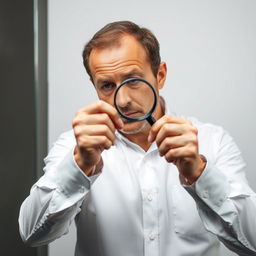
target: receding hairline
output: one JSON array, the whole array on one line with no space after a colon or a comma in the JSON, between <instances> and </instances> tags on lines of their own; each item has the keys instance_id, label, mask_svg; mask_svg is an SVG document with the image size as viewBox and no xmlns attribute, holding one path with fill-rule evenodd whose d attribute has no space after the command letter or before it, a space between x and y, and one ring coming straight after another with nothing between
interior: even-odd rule
<instances>
[{"instance_id":1,"label":"receding hairline","mask_svg":"<svg viewBox=\"0 0 256 256\"><path fill-rule=\"evenodd\" d=\"M141 42L132 34L124 32L123 32L119 34L119 35L113 43L113 41L106 45L106 44L99 45L98 47L94 47L92 48L88 57L88 64L91 71L92 71L91 63L92 59L91 58L92 54L98 50L113 49L117 48L117 49L122 47L124 41L123 40L125 37L129 37L134 39L136 41L143 51L143 54L146 60L149 60L149 57L147 53L145 48Z\"/></svg>"},{"instance_id":2,"label":"receding hairline","mask_svg":"<svg viewBox=\"0 0 256 256\"><path fill-rule=\"evenodd\" d=\"M91 71L89 65L89 61L92 50L96 48L100 49L111 47L116 47L120 44L120 40L124 35L128 35L132 37L138 41L144 50L147 56L147 58L150 63L153 74L156 76L158 71L159 66L161 61L160 51L160 46L158 41L154 34L148 29L144 27L140 27L140 26L130 21L116 21L118 22L113 22L106 25L101 29L97 32L95 34L89 42L85 45L82 56L83 56L83 63L86 70L89 76L91 77Z\"/></svg>"}]
</instances>

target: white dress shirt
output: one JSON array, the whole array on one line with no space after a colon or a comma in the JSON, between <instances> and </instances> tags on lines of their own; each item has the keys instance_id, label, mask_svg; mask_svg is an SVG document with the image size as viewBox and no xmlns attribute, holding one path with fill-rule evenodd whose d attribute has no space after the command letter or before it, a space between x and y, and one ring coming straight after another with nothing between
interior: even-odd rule
<instances>
[{"instance_id":1,"label":"white dress shirt","mask_svg":"<svg viewBox=\"0 0 256 256\"><path fill-rule=\"evenodd\" d=\"M29 196L22 204L19 218L20 232L23 240L29 245L36 246L47 244L68 232L71 223L75 218L77 230L76 256L179 256L219 256L219 240L239 255L256 255L256 196L247 183L244 171L245 165L240 152L233 140L221 127L201 123L195 119L190 119L198 129L199 152L207 158L207 166L196 183L190 186L181 183L176 166L167 162L160 155L154 142L147 152L118 133L114 146L102 153L103 165L102 173L89 178L81 171L74 160L73 153L76 142L72 131L62 134L45 160L46 165L44 169L45 173L32 188Z\"/></svg>"}]
</instances>

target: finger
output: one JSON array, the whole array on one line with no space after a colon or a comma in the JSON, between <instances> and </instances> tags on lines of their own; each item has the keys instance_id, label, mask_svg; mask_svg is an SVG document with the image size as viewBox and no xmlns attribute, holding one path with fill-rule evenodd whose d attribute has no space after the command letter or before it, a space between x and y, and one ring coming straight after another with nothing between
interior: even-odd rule
<instances>
[{"instance_id":1,"label":"finger","mask_svg":"<svg viewBox=\"0 0 256 256\"><path fill-rule=\"evenodd\" d=\"M82 125L78 126L74 129L75 131L75 135L76 137L87 136L105 136L114 144L115 139L115 135L112 131L107 125L103 124L104 125L100 125L96 124L98 125Z\"/></svg>"},{"instance_id":2,"label":"finger","mask_svg":"<svg viewBox=\"0 0 256 256\"><path fill-rule=\"evenodd\" d=\"M164 157L166 160L166 161L170 163L174 163L179 159L178 155L180 155L180 149L178 148L174 149L170 149L164 156Z\"/></svg>"},{"instance_id":3,"label":"finger","mask_svg":"<svg viewBox=\"0 0 256 256\"><path fill-rule=\"evenodd\" d=\"M156 135L156 136L155 140L158 146L160 145L165 138L175 136L179 136L185 133L186 132L185 128L182 124L170 123L166 123L162 125L162 126Z\"/></svg>"},{"instance_id":4,"label":"finger","mask_svg":"<svg viewBox=\"0 0 256 256\"><path fill-rule=\"evenodd\" d=\"M108 114L111 119L115 125L115 126L117 129L121 129L123 126L123 122L120 117L116 109L111 105L105 102L100 100L95 103L93 103L84 108L80 110L88 114L104 113Z\"/></svg>"},{"instance_id":5,"label":"finger","mask_svg":"<svg viewBox=\"0 0 256 256\"><path fill-rule=\"evenodd\" d=\"M95 148L97 147L101 149L102 152L104 148L105 149L109 149L112 145L112 142L105 136L92 136L86 135L88 136L84 136L78 137L77 142L79 148L89 149L87 148Z\"/></svg>"},{"instance_id":6,"label":"finger","mask_svg":"<svg viewBox=\"0 0 256 256\"><path fill-rule=\"evenodd\" d=\"M155 122L151 129L149 134L148 141L151 142L155 140L156 136L163 125L167 123L174 123L178 124L189 123L189 121L185 120L186 119L175 117L177 116L170 115L166 115L164 116Z\"/></svg>"},{"instance_id":7,"label":"finger","mask_svg":"<svg viewBox=\"0 0 256 256\"><path fill-rule=\"evenodd\" d=\"M172 149L169 150L164 156L167 162L173 162L178 160L187 161L185 162L190 162L192 157L194 157L196 156L196 152L193 148L189 146L184 146L186 147L180 147Z\"/></svg>"},{"instance_id":8,"label":"finger","mask_svg":"<svg viewBox=\"0 0 256 256\"><path fill-rule=\"evenodd\" d=\"M80 113L74 120L73 123L73 127L79 124L80 125L84 124L89 125L105 124L106 125L110 128L113 133L115 132L115 128L114 124L107 114L105 113L95 114L91 114L89 115L84 113Z\"/></svg>"},{"instance_id":9,"label":"finger","mask_svg":"<svg viewBox=\"0 0 256 256\"><path fill-rule=\"evenodd\" d=\"M186 146L187 140L185 136L176 136L174 137L166 137L158 147L158 148L160 155L161 156L167 155L165 154L171 149L182 147Z\"/></svg>"}]
</instances>

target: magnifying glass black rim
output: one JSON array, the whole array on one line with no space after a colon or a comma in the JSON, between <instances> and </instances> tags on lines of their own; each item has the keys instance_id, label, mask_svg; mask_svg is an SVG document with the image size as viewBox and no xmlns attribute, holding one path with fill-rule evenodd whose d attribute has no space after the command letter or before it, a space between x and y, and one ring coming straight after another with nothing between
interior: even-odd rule
<instances>
[{"instance_id":1,"label":"magnifying glass black rim","mask_svg":"<svg viewBox=\"0 0 256 256\"><path fill-rule=\"evenodd\" d=\"M141 121L147 119L151 116L155 109L157 104L157 97L156 92L154 88L150 83L143 79L139 78L129 78L121 83L116 90L114 96L114 103L115 107L120 115L124 118L130 121L134 121L133 122L137 121ZM152 89L154 96L154 103L152 107L148 113L142 116L138 117L129 117L125 115L120 111L118 106L116 102L116 100L117 94L121 87L127 83L129 82L133 82L134 81L140 81L145 83Z\"/></svg>"}]
</instances>

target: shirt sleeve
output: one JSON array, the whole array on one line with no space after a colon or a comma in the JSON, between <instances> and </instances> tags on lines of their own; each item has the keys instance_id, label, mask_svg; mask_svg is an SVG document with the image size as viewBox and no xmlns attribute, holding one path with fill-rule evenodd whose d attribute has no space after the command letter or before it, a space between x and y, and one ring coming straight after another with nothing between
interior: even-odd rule
<instances>
[{"instance_id":1,"label":"shirt sleeve","mask_svg":"<svg viewBox=\"0 0 256 256\"><path fill-rule=\"evenodd\" d=\"M79 168L74 159L74 149L75 143L70 133L64 133L58 140L45 159L44 175L35 183L31 189L30 194L23 203L20 210L19 221L20 234L24 242L31 246L38 246L49 243L67 233L70 225L74 218L80 211L80 207L84 199L90 190L90 187L100 174L88 178Z\"/></svg>"},{"instance_id":2,"label":"shirt sleeve","mask_svg":"<svg viewBox=\"0 0 256 256\"><path fill-rule=\"evenodd\" d=\"M238 148L231 137L225 132L223 132L220 140L219 147L215 149L217 153L214 161L208 159L206 167L204 171L194 185L188 186L184 185L184 187L196 201L199 214L207 230L214 234L231 250L235 252L239 255L256 255L256 238L255 234L256 226L256 220L255 216L256 208L256 195L249 186L245 177L245 164Z\"/></svg>"}]
</instances>

